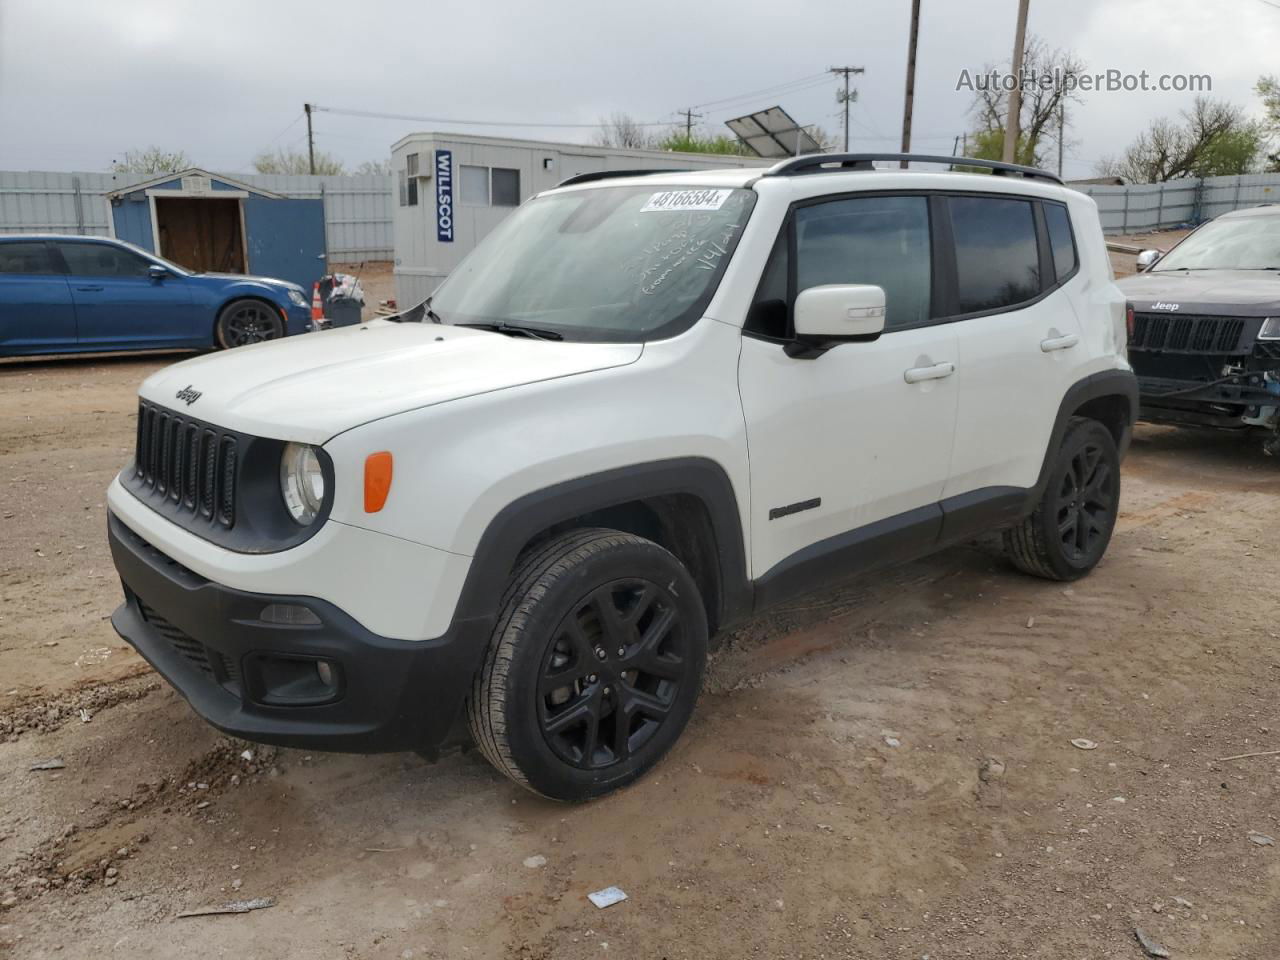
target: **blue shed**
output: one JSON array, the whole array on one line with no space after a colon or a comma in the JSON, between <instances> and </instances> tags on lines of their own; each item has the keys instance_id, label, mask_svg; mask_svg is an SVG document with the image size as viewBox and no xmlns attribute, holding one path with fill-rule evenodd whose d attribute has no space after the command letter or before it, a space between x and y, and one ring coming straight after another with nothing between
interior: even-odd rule
<instances>
[{"instance_id":1,"label":"blue shed","mask_svg":"<svg viewBox=\"0 0 1280 960\"><path fill-rule=\"evenodd\" d=\"M306 290L326 272L324 204L323 199L293 199L220 175L195 168L163 175L107 193L111 234L196 272L235 273L274 277L298 283Z\"/></svg>"}]
</instances>

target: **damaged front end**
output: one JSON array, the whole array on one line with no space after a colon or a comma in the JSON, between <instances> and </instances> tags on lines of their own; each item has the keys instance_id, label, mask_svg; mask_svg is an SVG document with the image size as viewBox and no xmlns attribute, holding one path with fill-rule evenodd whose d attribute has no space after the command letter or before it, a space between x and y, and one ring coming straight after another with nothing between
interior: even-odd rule
<instances>
[{"instance_id":1,"label":"damaged front end","mask_svg":"<svg viewBox=\"0 0 1280 960\"><path fill-rule=\"evenodd\" d=\"M1263 428L1272 434L1263 445L1269 455L1280 455L1280 317L1243 317L1161 311L1156 307L1130 306L1129 358L1140 385L1140 418L1153 422L1234 429Z\"/></svg>"}]
</instances>

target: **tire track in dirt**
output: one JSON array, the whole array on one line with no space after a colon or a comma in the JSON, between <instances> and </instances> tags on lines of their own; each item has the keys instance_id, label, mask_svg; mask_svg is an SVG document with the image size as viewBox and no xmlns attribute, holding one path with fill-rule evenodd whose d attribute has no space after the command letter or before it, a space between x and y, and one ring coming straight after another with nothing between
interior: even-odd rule
<instances>
[{"instance_id":1,"label":"tire track in dirt","mask_svg":"<svg viewBox=\"0 0 1280 960\"><path fill-rule=\"evenodd\" d=\"M88 722L84 718L121 703L138 700L160 689L161 681L148 665L142 664L134 668L128 676L118 680L102 683L86 680L78 688L50 697L28 696L0 712L0 740L16 741L23 733L49 733L74 720Z\"/></svg>"}]
</instances>

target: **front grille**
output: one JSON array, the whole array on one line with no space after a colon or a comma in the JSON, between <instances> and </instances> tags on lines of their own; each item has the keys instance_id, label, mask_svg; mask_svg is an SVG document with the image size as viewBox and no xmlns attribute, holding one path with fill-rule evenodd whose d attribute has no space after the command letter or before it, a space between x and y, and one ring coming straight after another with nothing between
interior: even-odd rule
<instances>
[{"instance_id":1,"label":"front grille","mask_svg":"<svg viewBox=\"0 0 1280 960\"><path fill-rule=\"evenodd\" d=\"M1135 313L1134 328L1129 340L1129 350L1169 353L1233 355L1249 353L1252 345L1245 336L1246 320L1241 318L1151 313Z\"/></svg>"},{"instance_id":2,"label":"front grille","mask_svg":"<svg viewBox=\"0 0 1280 960\"><path fill-rule=\"evenodd\" d=\"M139 405L134 471L135 478L177 509L227 529L233 528L236 520L236 486L239 450L236 436L147 403Z\"/></svg>"},{"instance_id":3,"label":"front grille","mask_svg":"<svg viewBox=\"0 0 1280 960\"><path fill-rule=\"evenodd\" d=\"M178 654L189 662L198 670L228 691L238 696L240 692L240 672L238 662L233 658L203 644L172 623L139 598L138 606L143 618L168 644Z\"/></svg>"}]
</instances>

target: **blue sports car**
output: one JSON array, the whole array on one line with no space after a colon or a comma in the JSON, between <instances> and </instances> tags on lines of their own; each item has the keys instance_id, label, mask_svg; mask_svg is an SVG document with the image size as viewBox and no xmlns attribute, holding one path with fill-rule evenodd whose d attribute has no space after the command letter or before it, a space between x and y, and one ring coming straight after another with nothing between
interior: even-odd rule
<instances>
[{"instance_id":1,"label":"blue sports car","mask_svg":"<svg viewBox=\"0 0 1280 960\"><path fill-rule=\"evenodd\" d=\"M300 286L286 281L241 275L194 273L132 245L114 239L55 235L0 235L0 356L124 350L227 348L308 331L311 322L308 296Z\"/></svg>"}]
</instances>

